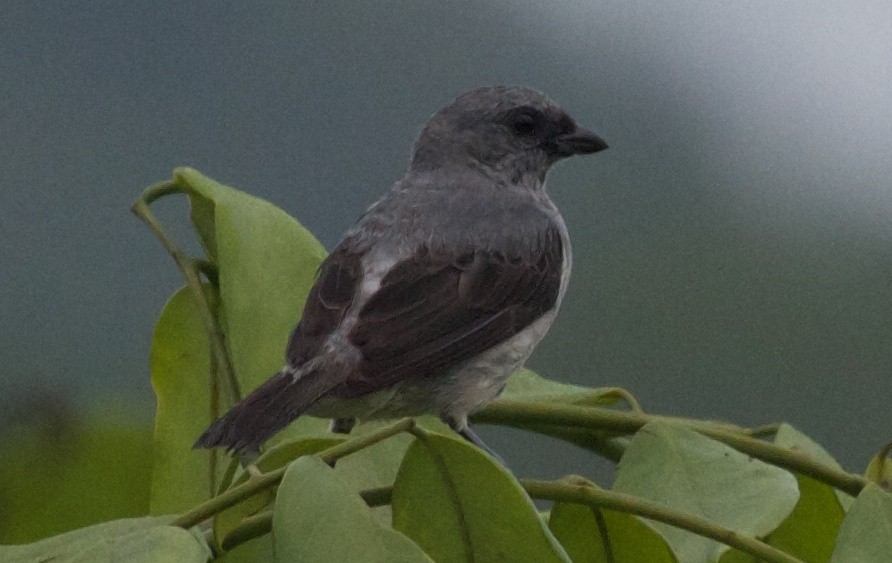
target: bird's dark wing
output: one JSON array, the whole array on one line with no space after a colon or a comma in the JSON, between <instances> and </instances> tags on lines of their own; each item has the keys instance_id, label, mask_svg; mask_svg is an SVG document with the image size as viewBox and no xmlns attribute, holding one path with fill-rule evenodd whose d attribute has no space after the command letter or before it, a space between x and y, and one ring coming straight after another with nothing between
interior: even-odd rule
<instances>
[{"instance_id":1,"label":"bird's dark wing","mask_svg":"<svg viewBox=\"0 0 892 563\"><path fill-rule=\"evenodd\" d=\"M467 246L456 248L423 246L410 258L397 264L385 275L377 292L363 305L349 339L362 351L363 359L360 369L329 393L343 397L354 397L387 387L404 378L437 376L515 335L554 306L560 290L563 254L561 237L557 227L549 221L540 227L534 237L523 244L508 244L505 250L472 248Z\"/></svg>"},{"instance_id":2,"label":"bird's dark wing","mask_svg":"<svg viewBox=\"0 0 892 563\"><path fill-rule=\"evenodd\" d=\"M300 367L307 361L317 355L326 338L338 327L355 296L357 286L362 276L361 254L350 250L346 244L335 249L321 265L318 277L307 298L301 320L297 325L291 335L286 354L289 364L295 367Z\"/></svg>"}]
</instances>

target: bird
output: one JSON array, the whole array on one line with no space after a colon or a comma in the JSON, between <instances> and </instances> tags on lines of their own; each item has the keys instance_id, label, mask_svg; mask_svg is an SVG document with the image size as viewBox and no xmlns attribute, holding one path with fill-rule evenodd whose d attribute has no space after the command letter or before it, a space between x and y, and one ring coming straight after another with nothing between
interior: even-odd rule
<instances>
[{"instance_id":1,"label":"bird","mask_svg":"<svg viewBox=\"0 0 892 563\"><path fill-rule=\"evenodd\" d=\"M300 318L287 343L285 366L212 424L195 442L196 449L221 447L240 455L256 455L267 440L302 414L332 419L332 432L349 433L357 421L434 414L460 436L498 458L469 426L468 416L499 397L511 374L522 366L553 323L569 282L572 258L569 236L561 213L546 192L546 174L555 163L570 156L599 152L609 147L602 138L579 124L560 106L538 91L518 86L489 86L466 92L433 115L417 137L406 174L365 211L321 265Z\"/></svg>"}]
</instances>

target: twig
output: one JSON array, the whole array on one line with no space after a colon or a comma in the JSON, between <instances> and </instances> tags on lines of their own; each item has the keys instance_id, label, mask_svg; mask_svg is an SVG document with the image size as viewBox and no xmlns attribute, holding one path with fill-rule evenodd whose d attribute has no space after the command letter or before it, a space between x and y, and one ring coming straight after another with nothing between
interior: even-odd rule
<instances>
[{"instance_id":1,"label":"twig","mask_svg":"<svg viewBox=\"0 0 892 563\"><path fill-rule=\"evenodd\" d=\"M288 465L251 479L244 483L234 487L217 496L210 499L183 514L173 521L172 525L189 529L216 514L254 495L263 490L277 485L285 475ZM414 419L404 419L378 430L365 434L338 444L315 455L327 463L331 464L342 457L349 455L397 434L402 432L411 430L414 426Z\"/></svg>"},{"instance_id":2,"label":"twig","mask_svg":"<svg viewBox=\"0 0 892 563\"><path fill-rule=\"evenodd\" d=\"M572 430L586 429L626 434L633 434L650 421L667 419L641 413L618 411L604 408L505 400L494 402L471 418L474 422L500 424L539 432L542 425L565 426ZM724 443L741 452L780 467L806 475L856 497L867 482L866 478L817 462L806 454L777 446L751 437L744 431L736 432L727 430L727 425L702 421L692 421L688 426L704 435Z\"/></svg>"},{"instance_id":3,"label":"twig","mask_svg":"<svg viewBox=\"0 0 892 563\"><path fill-rule=\"evenodd\" d=\"M228 384L229 404L235 404L240 400L241 394L231 359L226 349L224 333L205 295L199 272L202 267L203 261L191 258L175 243L167 236L159 222L150 209L150 204L161 197L182 191L181 187L171 181L148 187L132 206L131 211L146 224L172 258L184 277L195 299L199 315L210 340L212 353L216 361L217 368Z\"/></svg>"},{"instance_id":4,"label":"twig","mask_svg":"<svg viewBox=\"0 0 892 563\"><path fill-rule=\"evenodd\" d=\"M668 524L723 543L740 551L752 555L758 559L772 563L803 563L802 561L757 539L737 533L696 516L671 509L644 499L621 493L599 489L581 478L570 478L557 481L544 481L521 478L520 483L532 498L587 505L633 514Z\"/></svg>"}]
</instances>

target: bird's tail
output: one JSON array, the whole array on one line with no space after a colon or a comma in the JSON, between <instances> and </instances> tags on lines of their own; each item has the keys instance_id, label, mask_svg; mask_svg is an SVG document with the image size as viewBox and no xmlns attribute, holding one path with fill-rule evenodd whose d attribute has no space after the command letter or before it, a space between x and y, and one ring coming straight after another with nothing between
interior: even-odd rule
<instances>
[{"instance_id":1,"label":"bird's tail","mask_svg":"<svg viewBox=\"0 0 892 563\"><path fill-rule=\"evenodd\" d=\"M285 370L273 376L253 391L244 399L212 424L195 442L193 448L209 448L222 447L240 454L248 452L257 452L262 444L272 436L302 414L332 386L320 370L310 369L297 371Z\"/></svg>"}]
</instances>

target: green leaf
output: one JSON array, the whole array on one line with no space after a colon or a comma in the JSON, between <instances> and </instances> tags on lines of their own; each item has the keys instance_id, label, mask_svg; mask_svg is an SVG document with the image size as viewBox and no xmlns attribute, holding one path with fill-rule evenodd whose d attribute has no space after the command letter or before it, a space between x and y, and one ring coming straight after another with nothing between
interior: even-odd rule
<instances>
[{"instance_id":1,"label":"green leaf","mask_svg":"<svg viewBox=\"0 0 892 563\"><path fill-rule=\"evenodd\" d=\"M653 422L644 426L633 438L618 467L614 489L660 503L674 509L700 517L744 535L761 537L772 531L790 514L799 497L796 479L792 474L754 459L685 427L663 422ZM714 541L662 523L647 522L664 536L680 561L711 561L717 559L728 547Z\"/></svg>"},{"instance_id":2,"label":"green leaf","mask_svg":"<svg viewBox=\"0 0 892 563\"><path fill-rule=\"evenodd\" d=\"M203 244L217 267L227 343L243 395L257 386L282 367L287 339L300 317L306 297L313 282L319 265L326 255L325 250L312 234L286 213L270 203L216 182L191 169L181 168L174 171L174 181L191 197L193 208L192 218Z\"/></svg>"},{"instance_id":3,"label":"green leaf","mask_svg":"<svg viewBox=\"0 0 892 563\"><path fill-rule=\"evenodd\" d=\"M892 491L892 460L889 456L892 451L892 442L885 446L871 459L865 472L865 476L871 481L887 492Z\"/></svg>"},{"instance_id":4,"label":"green leaf","mask_svg":"<svg viewBox=\"0 0 892 563\"><path fill-rule=\"evenodd\" d=\"M593 388L562 383L547 379L525 368L517 371L512 374L500 399L549 402L553 401L581 405L604 406L613 404L621 400L626 396L631 397L626 391L616 388Z\"/></svg>"},{"instance_id":5,"label":"green leaf","mask_svg":"<svg viewBox=\"0 0 892 563\"><path fill-rule=\"evenodd\" d=\"M255 463L256 467L262 472L268 472L282 467L293 460L303 455L314 454L343 441L344 437L332 436L325 438L305 438L292 442L282 444L264 453ZM222 544L223 540L245 517L255 514L264 508L276 497L273 490L268 489L251 497L218 514L214 519L213 527L217 543ZM233 486L241 484L247 481L249 477L248 472L242 472L233 482Z\"/></svg>"},{"instance_id":6,"label":"green leaf","mask_svg":"<svg viewBox=\"0 0 892 563\"><path fill-rule=\"evenodd\" d=\"M846 515L839 532L831 561L838 563L887 563L892 553L892 496L873 483L869 483L862 491Z\"/></svg>"},{"instance_id":7,"label":"green leaf","mask_svg":"<svg viewBox=\"0 0 892 563\"><path fill-rule=\"evenodd\" d=\"M549 521L549 528L564 547L574 563L601 563L635 561L654 563L675 563L676 559L666 542L659 534L632 515L601 509L595 509L587 505L564 503L556 503L552 509Z\"/></svg>"},{"instance_id":8,"label":"green leaf","mask_svg":"<svg viewBox=\"0 0 892 563\"><path fill-rule=\"evenodd\" d=\"M335 470L335 474L350 485L355 490L363 490L380 487L390 486L394 483L404 455L413 438L406 434L400 434L373 445L338 461ZM443 432L450 432L449 428L434 416L424 416L416 419L416 425L425 429ZM368 422L357 425L351 433L351 437L357 436L378 430L389 422ZM373 513L388 527L391 522L391 509L388 505L373 508Z\"/></svg>"},{"instance_id":9,"label":"green leaf","mask_svg":"<svg viewBox=\"0 0 892 563\"><path fill-rule=\"evenodd\" d=\"M159 518L148 517L112 521L66 533L31 544L18 546L0 546L0 560L7 563L40 561L93 563L98 561L135 562L174 561L186 563L207 561L211 556L211 552L200 534L194 534L184 529L167 525L171 518Z\"/></svg>"},{"instance_id":10,"label":"green leaf","mask_svg":"<svg viewBox=\"0 0 892 563\"><path fill-rule=\"evenodd\" d=\"M844 511L838 494L851 501L851 497L825 484L808 477L796 474L801 496L792 513L768 538L769 544L810 563L828 562L834 549L836 535L844 516ZM776 434L775 440L776 445L808 454L815 460L834 467L839 467L835 460L822 448L808 437L787 424L782 424Z\"/></svg>"},{"instance_id":11,"label":"green leaf","mask_svg":"<svg viewBox=\"0 0 892 563\"><path fill-rule=\"evenodd\" d=\"M800 499L790 516L768 537L768 544L806 561L818 563L829 560L835 545L835 539L844 516L844 512L832 487L808 477L797 475L800 492Z\"/></svg>"},{"instance_id":12,"label":"green leaf","mask_svg":"<svg viewBox=\"0 0 892 563\"><path fill-rule=\"evenodd\" d=\"M255 465L263 472L268 472L286 465L299 456L318 452L343 441L344 437L329 435L324 437L312 438L300 438L287 442L282 442L267 451L256 460ZM213 526L216 544L221 545L228 534L246 517L261 511L270 504L275 497L275 489L261 492L222 512L214 518ZM273 560L274 549L271 535L268 534L242 544L223 554L222 561L227 563L265 561ZM239 466L238 473L233 480L233 484L240 484L248 480L248 474Z\"/></svg>"},{"instance_id":13,"label":"green leaf","mask_svg":"<svg viewBox=\"0 0 892 563\"><path fill-rule=\"evenodd\" d=\"M0 541L12 543L32 542L43 537L115 518L143 515L148 512L151 469L151 432L142 417L134 421L132 413L115 413L103 411L85 415L75 414L65 410L46 410L32 407L33 423L7 423L0 438Z\"/></svg>"},{"instance_id":14,"label":"green leaf","mask_svg":"<svg viewBox=\"0 0 892 563\"><path fill-rule=\"evenodd\" d=\"M205 294L226 333L226 342L242 394L248 393L282 366L286 341L302 310L304 301L325 253L320 244L300 224L272 204L212 181L193 170L182 168L174 171L174 183L191 198L193 222L207 253L217 267L219 292L206 285ZM152 350L152 378L158 401L155 436L155 467L153 479L151 513L179 512L211 496L229 460L222 452L194 452L191 444L212 421L230 406L219 398L229 396L220 390L230 384L211 373L209 341L189 290L181 290L170 299L157 323ZM327 422L311 417L303 417L271 442L324 431Z\"/></svg>"},{"instance_id":15,"label":"green leaf","mask_svg":"<svg viewBox=\"0 0 892 563\"><path fill-rule=\"evenodd\" d=\"M394 481L403 456L411 440L409 435L398 435L357 452L338 461L335 470L335 475L356 491L392 485ZM344 441L348 436L328 434L320 437L306 437L288 442L281 442L263 454L255 464L260 471L268 472L286 465L300 456L314 454ZM259 512L273 500L275 491L264 491L219 514L214 521L215 535L219 543L245 517ZM387 423L372 422L356 425L349 437L354 437L380 429ZM423 417L416 422L422 427L434 429L448 428L433 417ZM389 526L390 522L390 506L383 506L374 508L373 513ZM233 481L233 486L245 482L249 476L241 470Z\"/></svg>"},{"instance_id":16,"label":"green leaf","mask_svg":"<svg viewBox=\"0 0 892 563\"><path fill-rule=\"evenodd\" d=\"M338 461L336 469L337 474L359 490L393 485L405 453L414 438L406 434L401 434L388 439ZM416 425L424 429L441 432L451 432L447 426L434 416L424 416L416 419ZM349 435L357 436L378 430L390 423L378 421L359 424Z\"/></svg>"},{"instance_id":17,"label":"green leaf","mask_svg":"<svg viewBox=\"0 0 892 563\"><path fill-rule=\"evenodd\" d=\"M333 470L315 456L300 457L290 465L278 490L273 518L273 535L277 561L343 562L347 561L380 562L431 562L430 558L416 545L402 534L381 524L355 490L335 474Z\"/></svg>"},{"instance_id":18,"label":"green leaf","mask_svg":"<svg viewBox=\"0 0 892 563\"><path fill-rule=\"evenodd\" d=\"M213 416L211 410L212 399L210 374L209 341L200 319L194 296L189 288L181 288L166 304L155 326L150 356L150 371L157 404L153 442L153 460L150 513L158 515L184 511L209 498L213 493L216 481L217 465L223 464L226 458L219 452L192 451L192 444L206 427ZM208 299L215 300L216 291L207 284L204 289Z\"/></svg>"},{"instance_id":19,"label":"green leaf","mask_svg":"<svg viewBox=\"0 0 892 563\"><path fill-rule=\"evenodd\" d=\"M788 424L785 423L780 425L775 435L774 442L776 445L806 454L815 461L837 469L842 469L838 462L821 446L806 435L800 432ZM840 504L844 511L848 509L854 501L854 498L846 493L834 488L832 488Z\"/></svg>"},{"instance_id":20,"label":"green leaf","mask_svg":"<svg viewBox=\"0 0 892 563\"><path fill-rule=\"evenodd\" d=\"M408 435L397 435L339 460L333 473L354 491L392 485L404 453L411 439ZM304 454L320 451L325 448L306 446L315 443L331 446L347 437L328 434L320 437L301 438L291 442L282 442L262 455L257 462L260 469L265 472L280 467ZM261 553L268 548L269 537L265 536L238 547L227 555L227 561L232 557L239 561L269 560ZM271 493L258 495L245 506L237 505L235 514L240 518L257 511L270 499ZM215 522L215 532L218 539L223 538L237 522L225 511ZM424 428L449 431L435 416L418 418L416 423ZM389 505L372 508L372 512L384 526L390 528L391 512ZM350 434L352 438L378 429L386 423L371 422L357 425ZM236 482L243 482L243 476L238 476Z\"/></svg>"},{"instance_id":21,"label":"green leaf","mask_svg":"<svg viewBox=\"0 0 892 563\"><path fill-rule=\"evenodd\" d=\"M500 400L510 401L514 400L566 404L580 406L605 406L614 405L622 401L632 408L638 408L637 402L631 394L619 388L591 388L560 383L546 379L526 369L521 369L512 374L505 391L501 396ZM525 422L515 423L516 427L564 440L602 455L613 450L607 443L617 435L606 432L586 429Z\"/></svg>"},{"instance_id":22,"label":"green leaf","mask_svg":"<svg viewBox=\"0 0 892 563\"><path fill-rule=\"evenodd\" d=\"M416 440L407 451L394 485L392 504L393 526L417 542L435 561L569 561L568 556L540 518L532 502L511 474L486 454L462 440L431 433L422 440Z\"/></svg>"}]
</instances>

